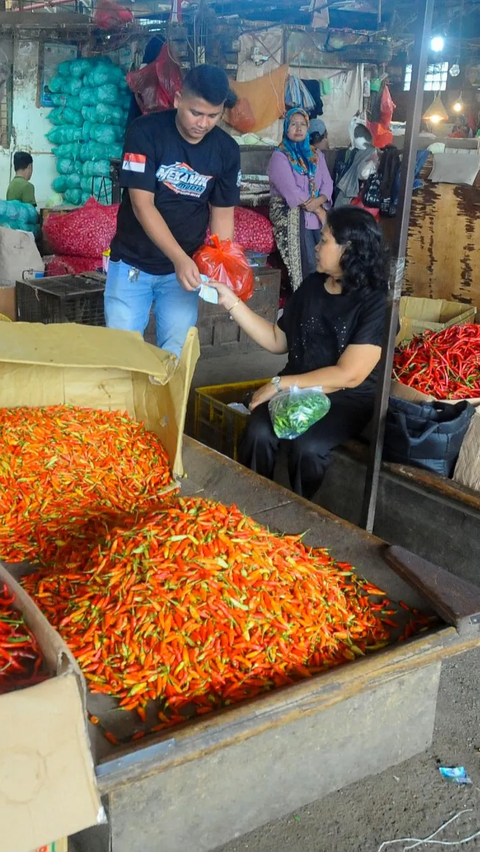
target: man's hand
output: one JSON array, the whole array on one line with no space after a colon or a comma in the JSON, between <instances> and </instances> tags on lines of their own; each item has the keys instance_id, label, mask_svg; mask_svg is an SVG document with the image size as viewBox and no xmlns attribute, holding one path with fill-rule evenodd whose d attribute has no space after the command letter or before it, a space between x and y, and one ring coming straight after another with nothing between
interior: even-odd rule
<instances>
[{"instance_id":1,"label":"man's hand","mask_svg":"<svg viewBox=\"0 0 480 852\"><path fill-rule=\"evenodd\" d=\"M184 256L174 263L175 270L177 278L182 287L187 291L193 291L197 289L201 282L199 270L195 263L188 255L184 254Z\"/></svg>"}]
</instances>

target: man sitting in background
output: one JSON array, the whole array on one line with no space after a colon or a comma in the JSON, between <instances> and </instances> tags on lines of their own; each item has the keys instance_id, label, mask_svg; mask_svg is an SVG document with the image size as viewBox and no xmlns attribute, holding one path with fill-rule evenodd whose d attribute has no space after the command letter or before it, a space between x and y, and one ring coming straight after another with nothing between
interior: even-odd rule
<instances>
[{"instance_id":1,"label":"man sitting in background","mask_svg":"<svg viewBox=\"0 0 480 852\"><path fill-rule=\"evenodd\" d=\"M30 181L33 170L33 160L31 154L24 152L16 152L14 155L14 165L15 175L8 188L6 197L7 201L12 201L16 200L36 206L35 192L33 184Z\"/></svg>"}]
</instances>

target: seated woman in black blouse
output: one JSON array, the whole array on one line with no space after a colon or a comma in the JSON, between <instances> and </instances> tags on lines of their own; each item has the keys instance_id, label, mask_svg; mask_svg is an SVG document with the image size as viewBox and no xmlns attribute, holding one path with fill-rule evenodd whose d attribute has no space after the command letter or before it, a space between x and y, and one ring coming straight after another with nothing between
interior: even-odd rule
<instances>
[{"instance_id":1,"label":"seated woman in black blouse","mask_svg":"<svg viewBox=\"0 0 480 852\"><path fill-rule=\"evenodd\" d=\"M329 211L317 251L317 271L305 279L287 303L282 318L274 325L254 313L223 284L215 284L221 303L249 336L265 349L276 354L288 353L287 365L279 375L255 393L250 406L251 414L239 451L239 461L268 479L273 477L276 456L280 443L273 430L268 409L268 401L278 392L294 385L300 388L322 386L332 403L327 415L297 438L287 442L290 482L295 493L310 499L320 486L331 459L331 449L360 434L372 417L375 388L382 343L389 273L388 252L384 243L381 229L370 214L359 208L345 207Z\"/></svg>"}]
</instances>

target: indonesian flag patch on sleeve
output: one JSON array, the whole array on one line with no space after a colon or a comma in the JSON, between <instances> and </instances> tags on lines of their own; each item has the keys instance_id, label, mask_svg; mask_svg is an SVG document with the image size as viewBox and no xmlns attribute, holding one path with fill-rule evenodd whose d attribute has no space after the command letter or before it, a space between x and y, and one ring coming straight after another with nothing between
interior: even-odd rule
<instances>
[{"instance_id":1,"label":"indonesian flag patch on sleeve","mask_svg":"<svg viewBox=\"0 0 480 852\"><path fill-rule=\"evenodd\" d=\"M123 170L133 172L140 173L144 173L146 168L146 155L135 153L125 153L123 161Z\"/></svg>"}]
</instances>

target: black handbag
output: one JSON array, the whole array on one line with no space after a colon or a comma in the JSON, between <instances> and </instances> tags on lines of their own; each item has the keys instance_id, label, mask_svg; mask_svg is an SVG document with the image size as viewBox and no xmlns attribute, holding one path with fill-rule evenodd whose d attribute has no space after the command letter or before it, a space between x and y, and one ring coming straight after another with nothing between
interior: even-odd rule
<instances>
[{"instance_id":1,"label":"black handbag","mask_svg":"<svg viewBox=\"0 0 480 852\"><path fill-rule=\"evenodd\" d=\"M395 463L411 465L427 469L446 477L451 477L464 438L475 409L468 401L462 401L454 404L446 402L415 403L394 397L390 397L387 415L383 459Z\"/></svg>"}]
</instances>

